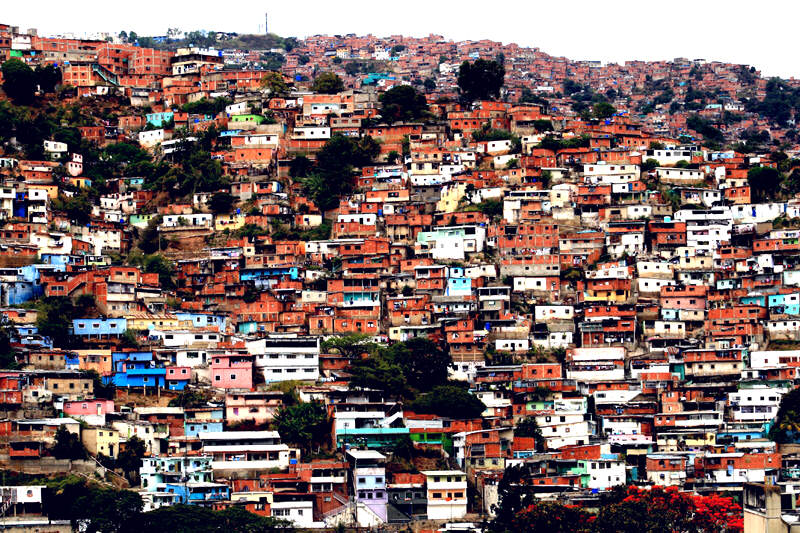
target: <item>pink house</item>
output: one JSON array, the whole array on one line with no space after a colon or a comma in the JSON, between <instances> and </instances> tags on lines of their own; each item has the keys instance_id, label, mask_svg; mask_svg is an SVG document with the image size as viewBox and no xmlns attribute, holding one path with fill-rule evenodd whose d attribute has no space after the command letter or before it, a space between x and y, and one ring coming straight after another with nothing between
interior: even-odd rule
<instances>
[{"instance_id":1,"label":"pink house","mask_svg":"<svg viewBox=\"0 0 800 533\"><path fill-rule=\"evenodd\" d=\"M80 416L103 415L114 412L115 405L113 400L99 399L91 399L80 401L65 401L63 411L65 415L74 416Z\"/></svg>"},{"instance_id":2,"label":"pink house","mask_svg":"<svg viewBox=\"0 0 800 533\"><path fill-rule=\"evenodd\" d=\"M253 355L244 353L236 353L234 354L214 354L210 365L211 383L213 387L224 389L239 389L252 390L253 386Z\"/></svg>"}]
</instances>

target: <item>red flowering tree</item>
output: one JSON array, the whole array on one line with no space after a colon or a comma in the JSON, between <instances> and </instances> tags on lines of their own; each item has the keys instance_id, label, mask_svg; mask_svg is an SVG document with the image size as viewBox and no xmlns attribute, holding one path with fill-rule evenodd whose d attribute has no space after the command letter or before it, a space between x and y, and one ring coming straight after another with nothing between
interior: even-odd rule
<instances>
[{"instance_id":1,"label":"red flowering tree","mask_svg":"<svg viewBox=\"0 0 800 533\"><path fill-rule=\"evenodd\" d=\"M656 487L649 489L631 487L613 493L595 516L581 509L552 502L539 502L534 498L511 499L517 507L515 511L503 513L503 501L500 506L497 519L489 525L492 532L535 533L739 533L743 531L743 520L742 509L729 498L717 495L703 496L682 492L675 487Z\"/></svg>"},{"instance_id":2,"label":"red flowering tree","mask_svg":"<svg viewBox=\"0 0 800 533\"><path fill-rule=\"evenodd\" d=\"M598 533L627 532L635 533L650 532L671 532L726 533L741 532L743 528L742 509L730 499L715 495L703 496L682 492L675 487L655 487L648 489L629 487L625 498L618 503L602 507L591 529Z\"/></svg>"},{"instance_id":3,"label":"red flowering tree","mask_svg":"<svg viewBox=\"0 0 800 533\"><path fill-rule=\"evenodd\" d=\"M540 502L531 505L518 513L512 521L512 530L516 533L590 533L590 516L583 510L574 506L568 506L553 502Z\"/></svg>"}]
</instances>

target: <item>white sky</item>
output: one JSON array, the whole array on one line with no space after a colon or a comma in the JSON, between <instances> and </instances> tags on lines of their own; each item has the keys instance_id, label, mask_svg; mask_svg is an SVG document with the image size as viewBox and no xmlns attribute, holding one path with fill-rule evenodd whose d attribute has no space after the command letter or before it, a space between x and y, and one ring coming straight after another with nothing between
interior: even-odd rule
<instances>
[{"instance_id":1,"label":"white sky","mask_svg":"<svg viewBox=\"0 0 800 533\"><path fill-rule=\"evenodd\" d=\"M43 36L57 33L132 30L142 35L163 35L169 26L188 31L199 29L255 33L269 11L269 31L284 36L357 33L384 36L395 34L422 36L434 33L455 40L485 38L539 48L546 53L570 58L609 61L672 59L676 57L701 58L754 65L765 74L800 78L800 56L795 36L800 13L800 2L794 0L670 0L662 2L650 0L529 0L500 2L465 0L268 0L259 2L251 0L218 1L206 0L40 0L33 2L0 1L0 23L37 28Z\"/></svg>"}]
</instances>

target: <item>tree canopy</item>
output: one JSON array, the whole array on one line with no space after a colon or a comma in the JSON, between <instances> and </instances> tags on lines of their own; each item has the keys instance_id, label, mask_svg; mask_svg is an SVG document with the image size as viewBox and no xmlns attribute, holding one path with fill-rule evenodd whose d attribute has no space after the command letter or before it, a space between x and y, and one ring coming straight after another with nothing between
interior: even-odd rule
<instances>
[{"instance_id":1,"label":"tree canopy","mask_svg":"<svg viewBox=\"0 0 800 533\"><path fill-rule=\"evenodd\" d=\"M368 136L358 139L354 139L341 135L334 135L317 154L315 167L310 172L304 183L306 191L320 209L324 211L331 209L337 205L340 196L350 191L353 183L353 175L354 169L371 163L380 152L380 146L375 140Z\"/></svg>"},{"instance_id":2,"label":"tree canopy","mask_svg":"<svg viewBox=\"0 0 800 533\"><path fill-rule=\"evenodd\" d=\"M608 118L612 116L616 113L616 108L608 102L599 102L593 105L593 112L594 116L601 119Z\"/></svg>"},{"instance_id":3,"label":"tree canopy","mask_svg":"<svg viewBox=\"0 0 800 533\"><path fill-rule=\"evenodd\" d=\"M679 491L677 487L653 487L645 490L634 486L614 488L601 501L600 507L596 515L583 509L554 502L543 502L535 496L529 483L532 465L521 465L507 468L498 486L499 505L495 507L495 518L489 523L488 532L493 533L533 533L544 531L551 533L636 533L643 532L654 533L663 532L724 533L741 532L743 528L742 510L732 499L715 495L701 496Z\"/></svg>"},{"instance_id":4,"label":"tree canopy","mask_svg":"<svg viewBox=\"0 0 800 533\"><path fill-rule=\"evenodd\" d=\"M124 449L118 453L116 464L132 482L138 475L139 470L142 465L142 459L145 455L146 451L146 446L144 441L135 435L127 439Z\"/></svg>"},{"instance_id":5,"label":"tree canopy","mask_svg":"<svg viewBox=\"0 0 800 533\"><path fill-rule=\"evenodd\" d=\"M298 446L305 452L309 452L314 444L319 445L326 441L329 435L330 427L327 412L323 404L316 402L303 402L282 407L276 414L274 419L275 427L281 436L282 440Z\"/></svg>"},{"instance_id":6,"label":"tree canopy","mask_svg":"<svg viewBox=\"0 0 800 533\"><path fill-rule=\"evenodd\" d=\"M500 91L504 83L505 69L503 65L495 61L489 60L478 59L471 63L465 60L460 66L458 76L458 85L463 99L467 101L482 100L499 97Z\"/></svg>"},{"instance_id":7,"label":"tree canopy","mask_svg":"<svg viewBox=\"0 0 800 533\"><path fill-rule=\"evenodd\" d=\"M480 400L462 387L453 385L442 385L435 388L419 397L411 403L410 408L413 412L423 414L431 414L456 419L472 419L480 417L486 407Z\"/></svg>"},{"instance_id":8,"label":"tree canopy","mask_svg":"<svg viewBox=\"0 0 800 533\"><path fill-rule=\"evenodd\" d=\"M289 94L289 87L282 75L278 72L267 72L261 80L261 87L269 90L270 96L277 97L285 96Z\"/></svg>"},{"instance_id":9,"label":"tree canopy","mask_svg":"<svg viewBox=\"0 0 800 533\"><path fill-rule=\"evenodd\" d=\"M413 338L403 342L394 344L382 350L382 356L400 367L408 385L420 391L430 391L435 387L446 383L448 376L448 368L451 362L450 355L433 342L425 338Z\"/></svg>"},{"instance_id":10,"label":"tree canopy","mask_svg":"<svg viewBox=\"0 0 800 533\"><path fill-rule=\"evenodd\" d=\"M214 193L209 200L209 209L215 214L230 213L236 200L234 196L227 192L226 191Z\"/></svg>"},{"instance_id":11,"label":"tree canopy","mask_svg":"<svg viewBox=\"0 0 800 533\"><path fill-rule=\"evenodd\" d=\"M20 59L13 58L4 62L2 66L3 82L3 89L7 96L19 104L28 104L33 101L36 85L36 77L34 71Z\"/></svg>"},{"instance_id":12,"label":"tree canopy","mask_svg":"<svg viewBox=\"0 0 800 533\"><path fill-rule=\"evenodd\" d=\"M770 201L779 190L783 177L781 173L773 167L759 166L748 170L748 182L751 188L754 202Z\"/></svg>"},{"instance_id":13,"label":"tree canopy","mask_svg":"<svg viewBox=\"0 0 800 533\"><path fill-rule=\"evenodd\" d=\"M782 396L774 424L770 427L769 439L781 444L800 442L800 389L793 389Z\"/></svg>"},{"instance_id":14,"label":"tree canopy","mask_svg":"<svg viewBox=\"0 0 800 533\"><path fill-rule=\"evenodd\" d=\"M81 441L79 436L69 431L63 425L55 433L54 442L51 451L52 455L58 459L83 459L87 457L87 453Z\"/></svg>"},{"instance_id":15,"label":"tree canopy","mask_svg":"<svg viewBox=\"0 0 800 533\"><path fill-rule=\"evenodd\" d=\"M389 122L418 120L425 117L428 111L428 106L424 95L420 93L413 87L409 85L399 85L387 91L380 96L381 106L381 115L385 120Z\"/></svg>"},{"instance_id":16,"label":"tree canopy","mask_svg":"<svg viewBox=\"0 0 800 533\"><path fill-rule=\"evenodd\" d=\"M536 445L536 451L543 451L545 442L541 430L536 421L535 417L526 417L518 423L514 430L515 437L534 438Z\"/></svg>"},{"instance_id":17,"label":"tree canopy","mask_svg":"<svg viewBox=\"0 0 800 533\"><path fill-rule=\"evenodd\" d=\"M314 80L312 86L312 90L317 93L328 94L335 94L344 90L344 83L338 75L329 72L325 72L318 75Z\"/></svg>"}]
</instances>

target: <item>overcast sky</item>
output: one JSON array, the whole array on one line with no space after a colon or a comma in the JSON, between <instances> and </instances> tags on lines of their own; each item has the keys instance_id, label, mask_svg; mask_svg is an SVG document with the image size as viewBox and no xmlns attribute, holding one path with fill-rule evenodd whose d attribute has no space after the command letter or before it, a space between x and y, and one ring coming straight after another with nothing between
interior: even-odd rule
<instances>
[{"instance_id":1,"label":"overcast sky","mask_svg":"<svg viewBox=\"0 0 800 533\"><path fill-rule=\"evenodd\" d=\"M269 31L284 36L357 33L384 36L395 34L422 36L434 33L455 40L485 38L539 48L546 53L570 58L621 62L632 59L653 60L683 57L726 61L754 65L765 74L800 78L800 56L794 35L800 15L800 2L793 0L671 0L667 2L620 0L526 0L522 1L424 0L282 0L221 2L208 0L97 0L16 2L1 0L0 23L37 28L42 35L71 32L134 30L141 35L162 35L169 26L189 31L199 29L253 33L263 27L264 13L269 12Z\"/></svg>"}]
</instances>

